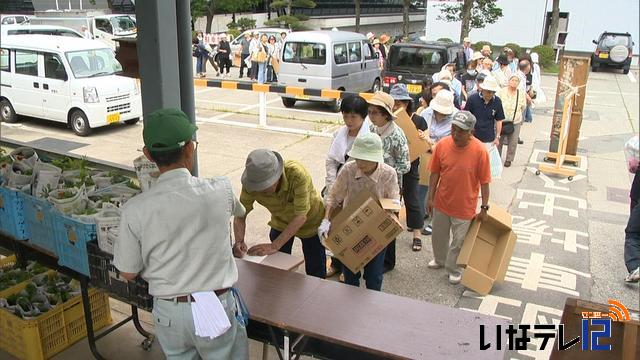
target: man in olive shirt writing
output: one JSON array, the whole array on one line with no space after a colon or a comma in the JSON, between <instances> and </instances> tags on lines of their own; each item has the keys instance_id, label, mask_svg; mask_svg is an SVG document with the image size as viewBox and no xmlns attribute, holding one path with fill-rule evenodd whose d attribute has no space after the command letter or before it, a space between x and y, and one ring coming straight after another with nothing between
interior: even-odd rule
<instances>
[{"instance_id":1,"label":"man in olive shirt writing","mask_svg":"<svg viewBox=\"0 0 640 360\"><path fill-rule=\"evenodd\" d=\"M265 256L279 251L291 254L294 236L301 239L305 262L306 274L322 278L326 277L325 250L317 234L318 228L324 216L324 206L321 198L314 186L310 175L302 165L295 161L284 161L278 152L258 148L249 154L241 180L242 186L240 201L246 210L245 217L234 217L234 230L237 247L236 251L243 253L248 251L244 243L246 224L246 217L253 210L255 201L265 207L271 214L271 219L269 223L271 230L269 235L271 243L255 245L248 250L249 255Z\"/></svg>"}]
</instances>

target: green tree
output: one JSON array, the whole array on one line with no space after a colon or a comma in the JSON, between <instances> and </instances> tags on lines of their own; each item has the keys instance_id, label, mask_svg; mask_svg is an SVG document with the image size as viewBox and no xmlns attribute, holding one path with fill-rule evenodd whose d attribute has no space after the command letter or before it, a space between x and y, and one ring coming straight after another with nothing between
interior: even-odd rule
<instances>
[{"instance_id":1,"label":"green tree","mask_svg":"<svg viewBox=\"0 0 640 360\"><path fill-rule=\"evenodd\" d=\"M464 3L448 4L444 4L440 5L441 15L437 16L439 20L444 20L448 22L462 21L461 25L460 42L469 35L470 30L483 28L488 24L494 24L499 18L503 16L502 11L496 4L497 0L464 0Z\"/></svg>"},{"instance_id":2,"label":"green tree","mask_svg":"<svg viewBox=\"0 0 640 360\"><path fill-rule=\"evenodd\" d=\"M206 33L211 33L211 30L213 19L215 12L215 2L212 0L191 0L190 2L192 29L194 28L194 24L197 19L204 16L206 17Z\"/></svg>"},{"instance_id":3,"label":"green tree","mask_svg":"<svg viewBox=\"0 0 640 360\"><path fill-rule=\"evenodd\" d=\"M293 30L300 30L305 28L302 22L308 20L308 16L301 14L293 14L291 9L298 8L316 8L316 3L311 0L276 0L271 3L271 7L279 13L284 13L275 19L269 20L264 23L269 26L283 26Z\"/></svg>"},{"instance_id":4,"label":"green tree","mask_svg":"<svg viewBox=\"0 0 640 360\"><path fill-rule=\"evenodd\" d=\"M403 36L404 38L408 38L409 34L409 19L410 21L409 14L409 9L411 2L411 0L403 0Z\"/></svg>"}]
</instances>

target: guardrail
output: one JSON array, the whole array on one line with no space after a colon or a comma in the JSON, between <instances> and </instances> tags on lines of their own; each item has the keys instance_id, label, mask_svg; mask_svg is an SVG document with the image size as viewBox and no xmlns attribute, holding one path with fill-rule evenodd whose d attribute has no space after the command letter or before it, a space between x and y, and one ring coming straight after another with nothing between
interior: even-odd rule
<instances>
[{"instance_id":1,"label":"guardrail","mask_svg":"<svg viewBox=\"0 0 640 360\"><path fill-rule=\"evenodd\" d=\"M239 81L232 81L213 79L194 79L194 87L199 88L218 88L228 90L239 90L250 91L259 93L259 118L258 124L247 123L229 120L215 119L209 121L209 122L218 124L251 128L313 136L328 137L332 137L332 133L288 128L268 125L267 118L267 106L266 93L285 94L298 97L305 97L310 96L334 99L342 99L351 96L358 95L366 99L372 98L373 93L356 92L352 92L329 89L314 89L299 87L274 84L263 84Z\"/></svg>"}]
</instances>

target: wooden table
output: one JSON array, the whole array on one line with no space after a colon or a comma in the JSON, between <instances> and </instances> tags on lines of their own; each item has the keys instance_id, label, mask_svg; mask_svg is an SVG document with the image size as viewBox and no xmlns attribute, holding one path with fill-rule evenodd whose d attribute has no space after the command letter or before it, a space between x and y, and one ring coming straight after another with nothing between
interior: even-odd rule
<instances>
[{"instance_id":1,"label":"wooden table","mask_svg":"<svg viewBox=\"0 0 640 360\"><path fill-rule=\"evenodd\" d=\"M280 358L289 359L288 333L299 334L297 342L304 348L305 342L300 340L306 338L327 345L335 345L360 355L356 358L417 359L452 359L471 358L475 360L503 358L505 352L493 350L480 351L479 333L480 325L492 330L497 325L507 326L508 322L502 319L380 292L376 292L243 261L238 261L239 278L238 286L247 304L252 320L266 325L273 335L272 327L282 330L285 336L284 341L285 357L277 347ZM503 337L502 349L506 349L506 338ZM345 357L339 354L339 358L354 358L353 356Z\"/></svg>"}]
</instances>

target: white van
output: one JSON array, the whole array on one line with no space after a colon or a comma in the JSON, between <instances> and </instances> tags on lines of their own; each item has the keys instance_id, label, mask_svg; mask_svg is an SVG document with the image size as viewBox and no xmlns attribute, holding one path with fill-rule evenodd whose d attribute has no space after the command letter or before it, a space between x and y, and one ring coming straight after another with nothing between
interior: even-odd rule
<instances>
[{"instance_id":1,"label":"white van","mask_svg":"<svg viewBox=\"0 0 640 360\"><path fill-rule=\"evenodd\" d=\"M356 92L377 91L381 89L381 71L378 59L372 47L364 35L358 33L342 31L304 31L291 33L286 39L284 44L278 77L278 84L319 90L328 89ZM316 96L297 96L285 94L281 94L283 105L287 107L293 107L298 100L327 102L337 113L342 102L338 100Z\"/></svg>"},{"instance_id":2,"label":"white van","mask_svg":"<svg viewBox=\"0 0 640 360\"><path fill-rule=\"evenodd\" d=\"M142 114L140 89L135 79L116 75L122 68L111 49L99 41L59 36L37 35L17 35L4 37L0 41L0 118L7 123L16 122L18 114L60 122L67 123L77 135L88 136L93 128L123 122L127 124L135 124Z\"/></svg>"}]
</instances>

